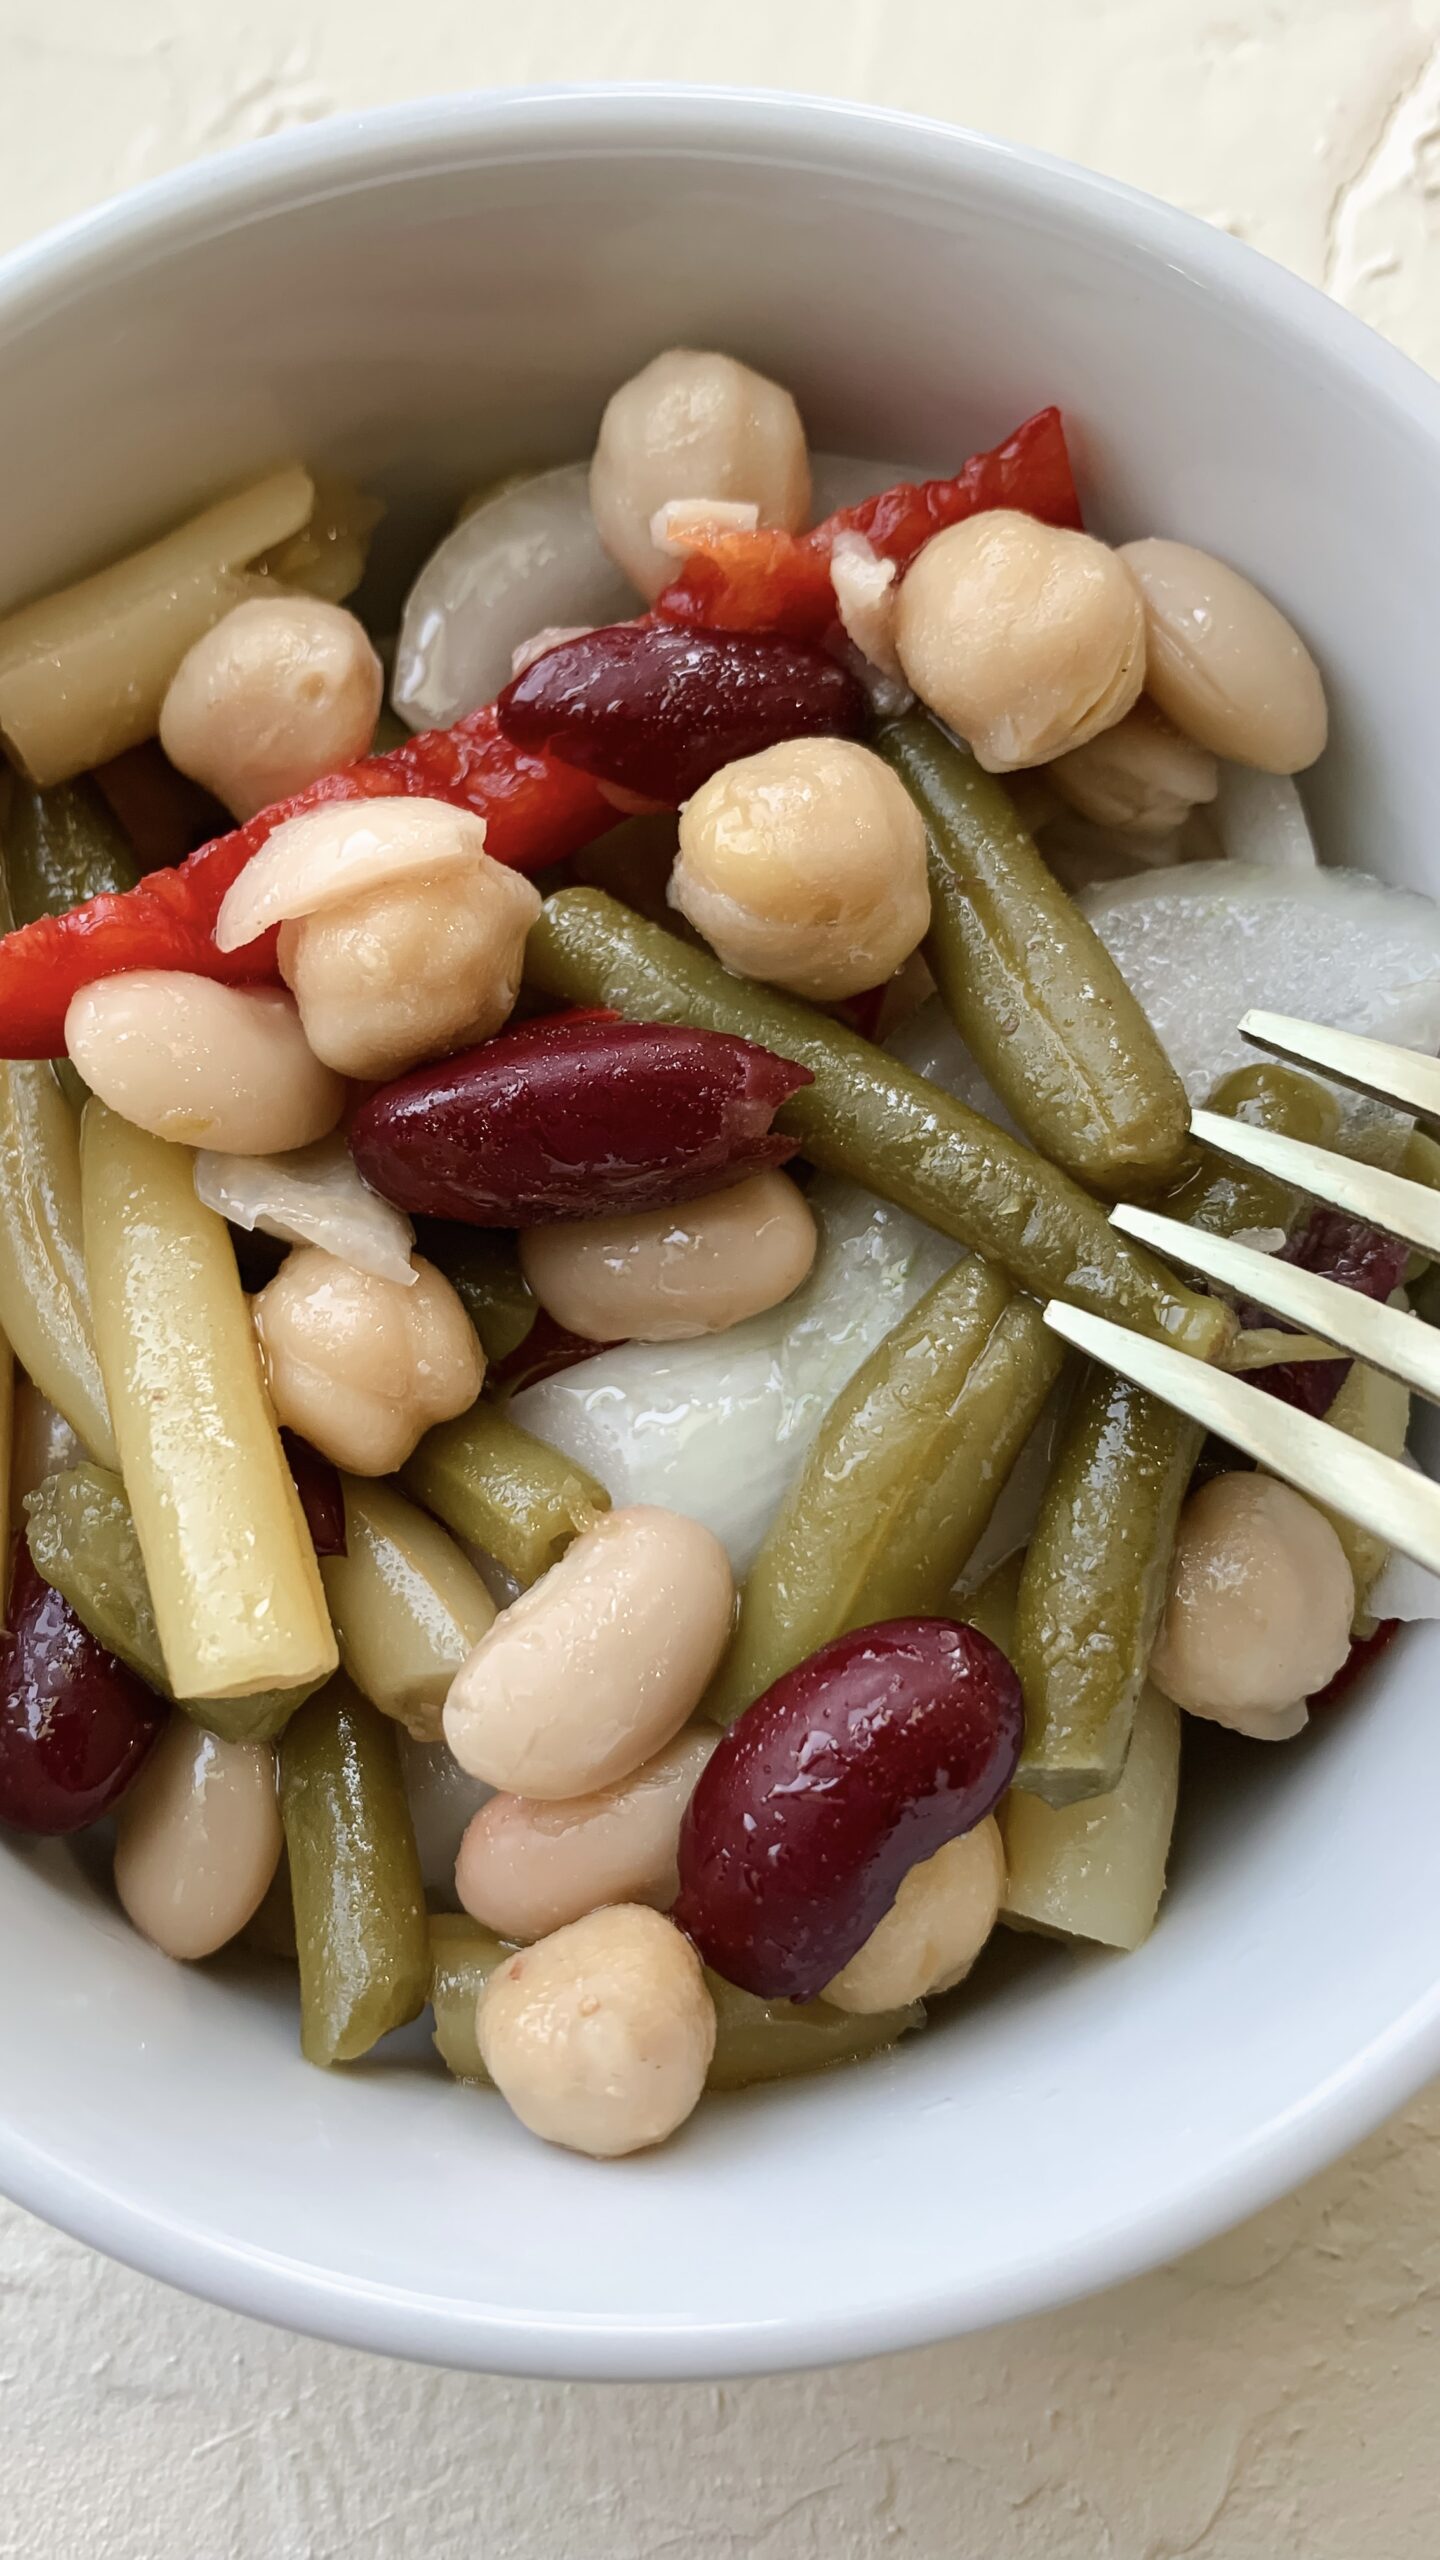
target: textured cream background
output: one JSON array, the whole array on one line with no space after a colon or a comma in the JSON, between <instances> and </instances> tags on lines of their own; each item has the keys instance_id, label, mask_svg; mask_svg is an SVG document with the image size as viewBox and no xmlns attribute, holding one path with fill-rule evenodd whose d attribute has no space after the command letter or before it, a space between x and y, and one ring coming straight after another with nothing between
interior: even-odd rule
<instances>
[{"instance_id":1,"label":"textured cream background","mask_svg":"<svg viewBox=\"0 0 1440 2560\"><path fill-rule=\"evenodd\" d=\"M1301 2194L1217 2246L1097 2304L1001 2334L846 2372L706 2390L525 2386L388 2366L266 2332L119 2271L0 2205L0 2560L448 2560L892 2560L1434 2560L1439 2548L1440 2092ZM1440 369L1440 0L673 0L23 0L0 0L0 245L183 160L349 106L484 83L660 77L811 87L948 115L1072 155L1173 198L1323 282L1421 358Z\"/></svg>"}]
</instances>

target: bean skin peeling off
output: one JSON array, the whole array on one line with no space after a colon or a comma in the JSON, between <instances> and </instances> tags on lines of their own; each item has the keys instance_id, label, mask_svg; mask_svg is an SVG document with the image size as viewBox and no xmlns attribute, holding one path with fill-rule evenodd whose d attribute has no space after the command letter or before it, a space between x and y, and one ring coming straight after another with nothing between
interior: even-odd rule
<instances>
[{"instance_id":1,"label":"bean skin peeling off","mask_svg":"<svg viewBox=\"0 0 1440 2560\"><path fill-rule=\"evenodd\" d=\"M899 1619L841 1636L774 1683L726 1734L699 1781L682 1826L679 1858L680 1892L673 1915L718 1973L760 1996L805 1999L818 1995L871 1935L910 1869L984 1818L1010 1784L1023 1736L1023 1707L1018 1677L998 1647L975 1630L940 1618Z\"/></svg>"},{"instance_id":2,"label":"bean skin peeling off","mask_svg":"<svg viewBox=\"0 0 1440 2560\"><path fill-rule=\"evenodd\" d=\"M565 1021L524 1025L454 1059L418 1070L370 1096L352 1122L351 1146L361 1173L373 1187L406 1211L499 1227L622 1214L692 1198L792 1157L796 1143L772 1130L773 1115L810 1073L737 1036L652 1024Z\"/></svg>"}]
</instances>

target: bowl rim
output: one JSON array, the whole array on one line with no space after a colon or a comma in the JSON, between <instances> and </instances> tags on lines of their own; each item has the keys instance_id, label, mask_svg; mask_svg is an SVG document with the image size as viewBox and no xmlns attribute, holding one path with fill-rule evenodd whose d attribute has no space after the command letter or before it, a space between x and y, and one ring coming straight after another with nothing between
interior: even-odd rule
<instances>
[{"instance_id":1,"label":"bowl rim","mask_svg":"<svg viewBox=\"0 0 1440 2560\"><path fill-rule=\"evenodd\" d=\"M891 175L912 191L966 179L1173 265L1191 286L1239 306L1349 378L1440 446L1440 384L1321 291L1243 242L1116 180L1019 144L902 111L783 91L656 82L474 90L346 114L189 165L64 222L0 258L0 336L24 327L32 315L165 253L176 236L213 238L258 216L423 170L497 157L708 156ZM1272 2203L1370 2133L1440 2067L1440 1982L1296 2106L1214 2161L1182 2201L1162 2201L1048 2259L975 2284L962 2273L851 2313L740 2323L504 2313L333 2273L228 2241L101 2186L0 2121L0 2189L21 2207L131 2267L230 2309L344 2345L441 2365L546 2379L702 2380L822 2365L920 2345L1065 2304L1146 2272Z\"/></svg>"}]
</instances>

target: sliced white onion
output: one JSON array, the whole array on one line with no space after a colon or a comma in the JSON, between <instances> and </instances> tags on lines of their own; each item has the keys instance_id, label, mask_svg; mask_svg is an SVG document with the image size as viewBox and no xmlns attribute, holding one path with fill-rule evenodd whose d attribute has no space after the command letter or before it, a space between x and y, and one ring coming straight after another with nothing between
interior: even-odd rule
<instances>
[{"instance_id":1,"label":"sliced white onion","mask_svg":"<svg viewBox=\"0 0 1440 2560\"><path fill-rule=\"evenodd\" d=\"M1111 952L1166 1047L1193 1102L1203 1102L1223 1074L1255 1060L1237 1028L1247 1008L1264 1008L1434 1052L1440 1045L1440 906L1428 896L1352 871L1328 869L1290 873L1227 860L1183 866L1083 890L1077 901Z\"/></svg>"},{"instance_id":2,"label":"sliced white onion","mask_svg":"<svg viewBox=\"0 0 1440 2560\"><path fill-rule=\"evenodd\" d=\"M215 943L223 953L243 948L277 923L308 916L400 878L474 867L485 854L485 820L442 801L419 796L385 801L335 803L298 815L279 825L243 869L222 901L215 927Z\"/></svg>"},{"instance_id":3,"label":"sliced white onion","mask_svg":"<svg viewBox=\"0 0 1440 2560\"><path fill-rule=\"evenodd\" d=\"M288 1243L315 1243L355 1268L409 1287L416 1277L410 1259L415 1237L409 1219L365 1184L341 1135L336 1134L305 1148L277 1156L238 1156L202 1149L195 1159L195 1190L203 1203L246 1231L258 1230Z\"/></svg>"},{"instance_id":4,"label":"sliced white onion","mask_svg":"<svg viewBox=\"0 0 1440 2560\"><path fill-rule=\"evenodd\" d=\"M880 558L863 534L846 532L836 537L831 556L831 581L842 628L866 662L902 691L908 691L896 644L898 580L894 562Z\"/></svg>"},{"instance_id":5,"label":"sliced white onion","mask_svg":"<svg viewBox=\"0 0 1440 2560\"><path fill-rule=\"evenodd\" d=\"M452 1911L459 1908L455 1887L455 1866L461 1839L470 1819L494 1791L462 1769L443 1741L423 1745L400 1733L402 1765L427 1901L436 1908Z\"/></svg>"},{"instance_id":6,"label":"sliced white onion","mask_svg":"<svg viewBox=\"0 0 1440 2560\"><path fill-rule=\"evenodd\" d=\"M1394 1550L1365 1597L1366 1615L1377 1620L1396 1619L1407 1622L1440 1618L1440 1576Z\"/></svg>"},{"instance_id":7,"label":"sliced white onion","mask_svg":"<svg viewBox=\"0 0 1440 2560\"><path fill-rule=\"evenodd\" d=\"M1269 774L1238 765L1225 764L1220 767L1219 789L1213 813L1223 851L1229 860L1291 875L1313 873L1318 867L1318 857L1298 787L1291 776Z\"/></svg>"},{"instance_id":8,"label":"sliced white onion","mask_svg":"<svg viewBox=\"0 0 1440 2560\"><path fill-rule=\"evenodd\" d=\"M445 726L497 695L510 680L512 651L530 635L549 626L600 626L628 618L641 609L636 592L601 547L588 502L588 465L576 462L504 487L472 510L427 559L406 601L397 648L392 696L395 711L415 730Z\"/></svg>"}]
</instances>

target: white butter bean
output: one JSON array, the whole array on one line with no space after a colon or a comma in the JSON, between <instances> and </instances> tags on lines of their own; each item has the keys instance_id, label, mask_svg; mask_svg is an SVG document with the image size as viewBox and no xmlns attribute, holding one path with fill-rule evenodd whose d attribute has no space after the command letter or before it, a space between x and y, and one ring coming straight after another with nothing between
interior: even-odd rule
<instances>
[{"instance_id":1,"label":"white butter bean","mask_svg":"<svg viewBox=\"0 0 1440 2560\"><path fill-rule=\"evenodd\" d=\"M477 2040L486 2068L514 2113L538 2137L596 2158L617 2158L662 2141L688 2117L700 2097L716 2040L716 2017L698 1957L687 1939L670 1922L646 1907L620 1905L589 1915L509 1958L488 1980L477 2005Z\"/></svg>"},{"instance_id":2,"label":"white butter bean","mask_svg":"<svg viewBox=\"0 0 1440 2560\"><path fill-rule=\"evenodd\" d=\"M533 1295L558 1324L590 1341L673 1342L722 1331L787 1299L811 1269L817 1241L814 1217L792 1179L768 1169L727 1189L684 1204L633 1216L562 1223L521 1234L520 1264Z\"/></svg>"},{"instance_id":3,"label":"white butter bean","mask_svg":"<svg viewBox=\"0 0 1440 2560\"><path fill-rule=\"evenodd\" d=\"M173 764L208 788L241 820L367 753L382 704L382 666L357 617L334 604L299 594L240 603L190 648L169 686L160 713L160 741Z\"/></svg>"},{"instance_id":4,"label":"white butter bean","mask_svg":"<svg viewBox=\"0 0 1440 2560\"><path fill-rule=\"evenodd\" d=\"M344 1080L312 1053L293 1000L278 989L233 988L185 971L143 970L103 978L79 990L68 1007L65 1029L67 1051L89 1087L122 1117L162 1139L237 1154L282 1154L309 1144L334 1128L344 1108Z\"/></svg>"},{"instance_id":5,"label":"white butter bean","mask_svg":"<svg viewBox=\"0 0 1440 2560\"><path fill-rule=\"evenodd\" d=\"M1347 1657L1354 1604L1354 1575L1335 1530L1319 1510L1291 1488L1262 1474L1237 1472L1213 1478L1189 1497L1182 1512L1172 1561L1166 1609L1150 1665L1153 1683L1182 1708L1260 1739L1285 1738L1305 1720L1291 1711L1333 1677Z\"/></svg>"},{"instance_id":6,"label":"white butter bean","mask_svg":"<svg viewBox=\"0 0 1440 2560\"><path fill-rule=\"evenodd\" d=\"M468 1410L480 1392L486 1363L477 1336L452 1285L428 1261L412 1256L413 1283L408 1286L362 1271L316 1246L299 1246L253 1302L252 1311L274 1408L280 1421L300 1433L335 1464L358 1476L385 1476L403 1464L430 1425Z\"/></svg>"},{"instance_id":7,"label":"white butter bean","mask_svg":"<svg viewBox=\"0 0 1440 2560\"><path fill-rule=\"evenodd\" d=\"M502 1613L459 1672L444 1709L445 1736L460 1765L497 1788L551 1801L589 1794L630 1775L675 1735L698 1704L730 1635L734 1587L726 1552L710 1531L682 1515L647 1506L631 1506L605 1515L578 1537L558 1564Z\"/></svg>"},{"instance_id":8,"label":"white butter bean","mask_svg":"<svg viewBox=\"0 0 1440 2560\"><path fill-rule=\"evenodd\" d=\"M1291 774L1313 764L1327 742L1327 709L1320 671L1292 625L1265 595L1226 563L1183 543L1152 538L1126 544L1120 554L1144 596L1148 690L1162 712L1189 737L1218 756L1271 772Z\"/></svg>"},{"instance_id":9,"label":"white butter bean","mask_svg":"<svg viewBox=\"0 0 1440 2560\"><path fill-rule=\"evenodd\" d=\"M1088 535L1048 526L1016 512L996 509L938 534L924 547L900 586L895 639L906 677L918 695L968 743L982 767L1000 773L1050 761L1115 724L1133 707L1145 679L1145 625L1141 595L1122 558Z\"/></svg>"},{"instance_id":10,"label":"white butter bean","mask_svg":"<svg viewBox=\"0 0 1440 2560\"><path fill-rule=\"evenodd\" d=\"M259 1909L278 1866L283 1837L272 1745L226 1741L207 1732L176 1711L118 1809L114 1876L118 1897L132 1923L162 1951L183 1961L205 1958L233 1939Z\"/></svg>"},{"instance_id":11,"label":"white butter bean","mask_svg":"<svg viewBox=\"0 0 1440 2560\"><path fill-rule=\"evenodd\" d=\"M924 822L899 777L868 748L835 738L802 738L781 743L722 768L695 794L683 811L669 901L697 928L728 968L818 1001L832 1001L882 983L913 953L929 926L930 910Z\"/></svg>"},{"instance_id":12,"label":"white butter bean","mask_svg":"<svg viewBox=\"0 0 1440 2560\"><path fill-rule=\"evenodd\" d=\"M952 1988L968 1973L995 1926L1006 1880L1003 1844L998 1822L991 1815L908 1872L889 1911L839 1975L826 1986L823 1997L837 2007L862 2015L881 2012Z\"/></svg>"},{"instance_id":13,"label":"white butter bean","mask_svg":"<svg viewBox=\"0 0 1440 2560\"><path fill-rule=\"evenodd\" d=\"M675 348L657 357L611 396L602 420L590 477L591 507L603 546L643 593L652 597L675 575L676 561L652 540L652 518L670 501L694 498L755 504L761 525L797 530L807 520L811 476L803 428L793 398L780 386L726 355Z\"/></svg>"},{"instance_id":14,"label":"white butter bean","mask_svg":"<svg viewBox=\"0 0 1440 2560\"><path fill-rule=\"evenodd\" d=\"M1166 838L1183 824L1193 808L1215 801L1220 780L1215 757L1171 725L1147 700L1141 700L1124 720L1046 767L1044 777L1069 805L1092 823L1146 842Z\"/></svg>"},{"instance_id":15,"label":"white butter bean","mask_svg":"<svg viewBox=\"0 0 1440 2560\"><path fill-rule=\"evenodd\" d=\"M495 1795L468 1823L455 1866L455 1889L462 1907L507 1940L535 1940L605 1906L626 1902L667 1910L678 1892L677 1854L680 1824L694 1788L719 1739L718 1731L686 1732L626 1779L590 1795L552 1803L514 1794Z\"/></svg>"}]
</instances>

